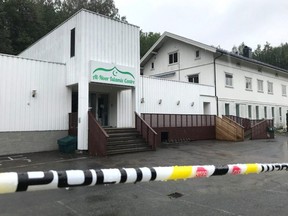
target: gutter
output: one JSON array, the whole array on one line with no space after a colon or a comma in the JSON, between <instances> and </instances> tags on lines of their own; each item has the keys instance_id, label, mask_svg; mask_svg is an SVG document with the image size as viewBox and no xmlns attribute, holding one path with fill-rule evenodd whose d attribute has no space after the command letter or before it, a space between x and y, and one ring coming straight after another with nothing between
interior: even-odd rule
<instances>
[{"instance_id":1,"label":"gutter","mask_svg":"<svg viewBox=\"0 0 288 216\"><path fill-rule=\"evenodd\" d=\"M215 57L213 62L214 68L214 82L215 92L216 104L217 116L219 116L219 102L217 94L217 89L216 74L216 59L221 58L219 57L223 56L223 53L221 53L221 54Z\"/></svg>"}]
</instances>

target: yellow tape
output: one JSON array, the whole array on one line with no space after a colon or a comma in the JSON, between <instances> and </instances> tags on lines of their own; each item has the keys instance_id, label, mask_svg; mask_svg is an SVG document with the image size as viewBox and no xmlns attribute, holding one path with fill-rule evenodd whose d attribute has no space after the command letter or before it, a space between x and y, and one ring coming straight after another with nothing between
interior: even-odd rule
<instances>
[{"instance_id":1,"label":"yellow tape","mask_svg":"<svg viewBox=\"0 0 288 216\"><path fill-rule=\"evenodd\" d=\"M259 173L258 169L258 165L256 164L247 164L247 169L245 173L244 174Z\"/></svg>"},{"instance_id":2,"label":"yellow tape","mask_svg":"<svg viewBox=\"0 0 288 216\"><path fill-rule=\"evenodd\" d=\"M192 166L174 166L173 169L173 171L171 175L167 180L173 180L182 179L186 179L190 177L191 177L192 171Z\"/></svg>"}]
</instances>

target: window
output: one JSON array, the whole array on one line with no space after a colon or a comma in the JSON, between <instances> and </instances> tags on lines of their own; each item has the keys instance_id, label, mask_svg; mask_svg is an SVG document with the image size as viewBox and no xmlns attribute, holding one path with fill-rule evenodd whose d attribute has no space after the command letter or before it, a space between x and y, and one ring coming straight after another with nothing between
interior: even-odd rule
<instances>
[{"instance_id":1,"label":"window","mask_svg":"<svg viewBox=\"0 0 288 216\"><path fill-rule=\"evenodd\" d=\"M273 120L275 116L275 108L273 106L271 109L271 113Z\"/></svg>"},{"instance_id":2,"label":"window","mask_svg":"<svg viewBox=\"0 0 288 216\"><path fill-rule=\"evenodd\" d=\"M258 92L263 92L263 80L257 80L257 86Z\"/></svg>"},{"instance_id":3,"label":"window","mask_svg":"<svg viewBox=\"0 0 288 216\"><path fill-rule=\"evenodd\" d=\"M287 96L287 94L286 85L282 85L282 96Z\"/></svg>"},{"instance_id":4,"label":"window","mask_svg":"<svg viewBox=\"0 0 288 216\"><path fill-rule=\"evenodd\" d=\"M267 82L268 88L268 94L273 94L273 83L271 82Z\"/></svg>"},{"instance_id":5,"label":"window","mask_svg":"<svg viewBox=\"0 0 288 216\"><path fill-rule=\"evenodd\" d=\"M256 119L259 119L259 106L256 106Z\"/></svg>"},{"instance_id":6,"label":"window","mask_svg":"<svg viewBox=\"0 0 288 216\"><path fill-rule=\"evenodd\" d=\"M177 63L178 61L178 52L173 52L175 53L170 53L169 56L169 64Z\"/></svg>"},{"instance_id":7,"label":"window","mask_svg":"<svg viewBox=\"0 0 288 216\"><path fill-rule=\"evenodd\" d=\"M151 70L154 70L154 62L152 62L151 65Z\"/></svg>"},{"instance_id":8,"label":"window","mask_svg":"<svg viewBox=\"0 0 288 216\"><path fill-rule=\"evenodd\" d=\"M268 107L264 106L264 118L267 119L267 108Z\"/></svg>"},{"instance_id":9,"label":"window","mask_svg":"<svg viewBox=\"0 0 288 216\"><path fill-rule=\"evenodd\" d=\"M282 109L283 108L279 107L279 119L281 123L282 121Z\"/></svg>"},{"instance_id":10,"label":"window","mask_svg":"<svg viewBox=\"0 0 288 216\"><path fill-rule=\"evenodd\" d=\"M195 83L199 83L199 74L194 74L196 75L192 75L188 76L188 82Z\"/></svg>"},{"instance_id":11,"label":"window","mask_svg":"<svg viewBox=\"0 0 288 216\"><path fill-rule=\"evenodd\" d=\"M246 86L246 90L252 90L252 78L246 77L245 76L246 83L245 88Z\"/></svg>"},{"instance_id":12,"label":"window","mask_svg":"<svg viewBox=\"0 0 288 216\"><path fill-rule=\"evenodd\" d=\"M198 59L200 58L200 50L196 50L195 55L197 60Z\"/></svg>"},{"instance_id":13,"label":"window","mask_svg":"<svg viewBox=\"0 0 288 216\"><path fill-rule=\"evenodd\" d=\"M236 116L239 117L240 117L240 105L238 104L236 104Z\"/></svg>"},{"instance_id":14,"label":"window","mask_svg":"<svg viewBox=\"0 0 288 216\"><path fill-rule=\"evenodd\" d=\"M225 85L229 87L233 87L233 75L231 74L225 73Z\"/></svg>"},{"instance_id":15,"label":"window","mask_svg":"<svg viewBox=\"0 0 288 216\"><path fill-rule=\"evenodd\" d=\"M70 33L70 57L74 57L75 55L75 28L73 28Z\"/></svg>"},{"instance_id":16,"label":"window","mask_svg":"<svg viewBox=\"0 0 288 216\"><path fill-rule=\"evenodd\" d=\"M248 105L248 118L250 118L251 120L252 116L252 106L250 105Z\"/></svg>"},{"instance_id":17,"label":"window","mask_svg":"<svg viewBox=\"0 0 288 216\"><path fill-rule=\"evenodd\" d=\"M225 103L225 115L230 115L229 104Z\"/></svg>"}]
</instances>

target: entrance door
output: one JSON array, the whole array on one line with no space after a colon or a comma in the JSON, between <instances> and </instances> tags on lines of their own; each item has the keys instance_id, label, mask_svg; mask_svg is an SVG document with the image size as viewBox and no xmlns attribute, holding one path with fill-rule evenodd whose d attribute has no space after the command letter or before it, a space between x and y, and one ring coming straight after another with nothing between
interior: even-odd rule
<instances>
[{"instance_id":1,"label":"entrance door","mask_svg":"<svg viewBox=\"0 0 288 216\"><path fill-rule=\"evenodd\" d=\"M98 120L102 126L108 126L108 111L109 113L108 106L108 95L106 94L99 94L97 98L97 115L96 115Z\"/></svg>"}]
</instances>

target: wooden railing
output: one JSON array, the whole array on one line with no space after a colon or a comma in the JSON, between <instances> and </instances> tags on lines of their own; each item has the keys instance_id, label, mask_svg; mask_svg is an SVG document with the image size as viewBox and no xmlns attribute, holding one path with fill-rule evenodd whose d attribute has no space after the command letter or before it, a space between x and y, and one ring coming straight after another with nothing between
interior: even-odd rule
<instances>
[{"instance_id":1,"label":"wooden railing","mask_svg":"<svg viewBox=\"0 0 288 216\"><path fill-rule=\"evenodd\" d=\"M88 140L88 150L90 155L99 156L105 156L107 153L107 141L109 137L109 136L106 132L97 121L91 112L88 112L88 123L89 127Z\"/></svg>"},{"instance_id":2,"label":"wooden railing","mask_svg":"<svg viewBox=\"0 0 288 216\"><path fill-rule=\"evenodd\" d=\"M146 123L142 117L135 112L135 123L136 129L145 140L150 145L153 150L156 150L157 140L157 133Z\"/></svg>"},{"instance_id":3,"label":"wooden railing","mask_svg":"<svg viewBox=\"0 0 288 216\"><path fill-rule=\"evenodd\" d=\"M216 138L217 140L236 141L243 141L244 139L244 127L227 117L223 116L222 115L222 120L220 117L216 117Z\"/></svg>"},{"instance_id":4,"label":"wooden railing","mask_svg":"<svg viewBox=\"0 0 288 216\"><path fill-rule=\"evenodd\" d=\"M69 113L69 129L68 134L72 136L77 136L78 122L78 113L76 112L72 113Z\"/></svg>"},{"instance_id":5,"label":"wooden railing","mask_svg":"<svg viewBox=\"0 0 288 216\"><path fill-rule=\"evenodd\" d=\"M192 127L211 126L215 126L215 116L213 115L197 115L176 114L157 114L143 113L142 116L145 121L153 128L168 127L166 128L173 127Z\"/></svg>"},{"instance_id":6,"label":"wooden railing","mask_svg":"<svg viewBox=\"0 0 288 216\"><path fill-rule=\"evenodd\" d=\"M245 131L249 130L250 128L251 130L251 120L249 119L236 116L230 115L226 115L225 117L229 118L236 122L240 125L243 126ZM254 123L255 122L258 120L253 120L253 125Z\"/></svg>"},{"instance_id":7,"label":"wooden railing","mask_svg":"<svg viewBox=\"0 0 288 216\"><path fill-rule=\"evenodd\" d=\"M273 128L274 124L274 122L271 118L271 120L263 120L260 122L256 124L251 127L252 131L252 134L251 139L261 139L274 138L274 135L272 138L268 133L268 128Z\"/></svg>"}]
</instances>

